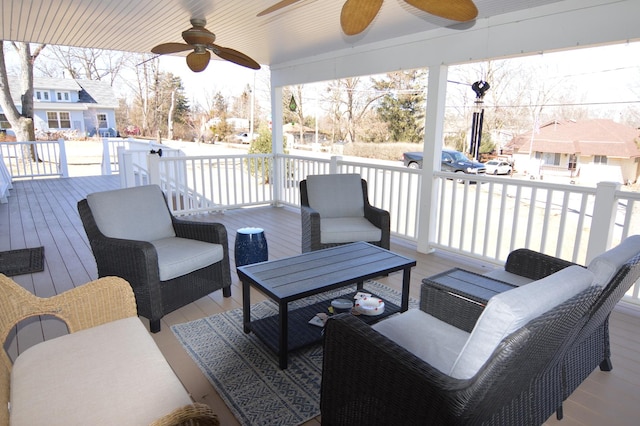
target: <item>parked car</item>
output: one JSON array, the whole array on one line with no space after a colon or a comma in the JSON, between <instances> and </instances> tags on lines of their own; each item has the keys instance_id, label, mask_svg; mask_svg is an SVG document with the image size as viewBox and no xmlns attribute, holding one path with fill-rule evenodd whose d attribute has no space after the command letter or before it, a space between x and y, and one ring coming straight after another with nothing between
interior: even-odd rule
<instances>
[{"instance_id":1,"label":"parked car","mask_svg":"<svg viewBox=\"0 0 640 426\"><path fill-rule=\"evenodd\" d=\"M512 171L512 167L510 163L506 161L502 160L498 160L494 159L489 161L485 163L486 172L487 174L500 175L510 174Z\"/></svg>"},{"instance_id":2,"label":"parked car","mask_svg":"<svg viewBox=\"0 0 640 426\"><path fill-rule=\"evenodd\" d=\"M251 141L257 139L258 135L259 134L253 133L252 137L249 133L245 132L244 133L240 133L236 135L236 138L238 142L247 144L253 142Z\"/></svg>"},{"instance_id":3,"label":"parked car","mask_svg":"<svg viewBox=\"0 0 640 426\"><path fill-rule=\"evenodd\" d=\"M449 149L442 149L441 166L441 171L458 172L462 172L470 174L484 174L486 171L485 165L481 163L471 160L461 152ZM423 161L423 152L407 152L403 154L403 161L405 166L411 168L421 169Z\"/></svg>"}]
</instances>

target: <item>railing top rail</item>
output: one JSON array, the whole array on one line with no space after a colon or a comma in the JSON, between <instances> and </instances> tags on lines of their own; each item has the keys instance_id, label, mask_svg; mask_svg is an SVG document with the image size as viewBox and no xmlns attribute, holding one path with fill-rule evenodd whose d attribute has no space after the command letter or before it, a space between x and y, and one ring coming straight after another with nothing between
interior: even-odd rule
<instances>
[{"instance_id":1,"label":"railing top rail","mask_svg":"<svg viewBox=\"0 0 640 426\"><path fill-rule=\"evenodd\" d=\"M441 171L434 171L434 176L439 177L443 177L449 179L457 179L483 183L493 182L508 185L527 187L576 193L592 194L596 194L596 188L579 185L567 184L563 184L552 182L546 182L538 180L530 180L514 178L506 178L502 176L479 175Z\"/></svg>"}]
</instances>

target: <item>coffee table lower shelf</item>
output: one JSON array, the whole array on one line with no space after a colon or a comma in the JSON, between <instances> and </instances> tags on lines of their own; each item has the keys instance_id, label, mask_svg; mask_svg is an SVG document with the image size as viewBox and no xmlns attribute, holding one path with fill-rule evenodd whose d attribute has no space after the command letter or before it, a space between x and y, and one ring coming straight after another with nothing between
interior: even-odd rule
<instances>
[{"instance_id":1,"label":"coffee table lower shelf","mask_svg":"<svg viewBox=\"0 0 640 426\"><path fill-rule=\"evenodd\" d=\"M321 312L328 313L328 308L331 304L331 300L326 300L311 305L288 311L289 318L288 327L288 351L290 352L310 345L321 341L323 337L323 328L312 325L308 323L316 314ZM279 353L279 343L280 327L278 314L264 318L251 321L250 326L251 331L264 342L267 347L278 355ZM380 320L396 313L400 312L400 306L392 303L387 300L383 299L385 304L385 309L383 313L375 316L359 315L357 317L368 324L372 324ZM339 296L342 298L353 300L355 293Z\"/></svg>"}]
</instances>

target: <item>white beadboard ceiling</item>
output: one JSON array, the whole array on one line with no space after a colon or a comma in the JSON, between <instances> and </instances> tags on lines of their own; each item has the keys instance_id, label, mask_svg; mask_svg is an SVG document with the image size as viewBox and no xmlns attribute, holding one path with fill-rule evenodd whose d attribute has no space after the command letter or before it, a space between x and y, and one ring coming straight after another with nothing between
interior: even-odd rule
<instances>
[{"instance_id":1,"label":"white beadboard ceiling","mask_svg":"<svg viewBox=\"0 0 640 426\"><path fill-rule=\"evenodd\" d=\"M189 18L206 18L206 27L217 35L216 44L241 51L264 65L271 65L382 41L440 28L456 23L429 15L409 5L402 0L385 0L381 10L370 27L360 35L348 37L342 33L339 22L343 0L303 0L264 17L255 16L261 11L278 2L277 0L0 0L1 39L6 40L106 49L134 52L148 52L157 44L169 42L183 42L180 33L190 27ZM475 0L480 19L559 2L559 0Z\"/></svg>"}]
</instances>

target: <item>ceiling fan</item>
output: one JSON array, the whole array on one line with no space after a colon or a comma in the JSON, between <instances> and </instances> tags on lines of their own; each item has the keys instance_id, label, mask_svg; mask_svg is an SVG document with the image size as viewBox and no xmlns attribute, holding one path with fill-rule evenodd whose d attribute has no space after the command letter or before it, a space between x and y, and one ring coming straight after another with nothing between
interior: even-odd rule
<instances>
[{"instance_id":1,"label":"ceiling fan","mask_svg":"<svg viewBox=\"0 0 640 426\"><path fill-rule=\"evenodd\" d=\"M382 6L383 0L346 0L342 8L340 20L343 32L347 35L355 35L360 33L368 27L375 17ZM405 0L405 2L421 10L433 15L447 19L463 22L470 21L477 17L478 11L472 0ZM301 0L283 0L257 14L258 17L268 14L300 1Z\"/></svg>"},{"instance_id":2,"label":"ceiling fan","mask_svg":"<svg viewBox=\"0 0 640 426\"><path fill-rule=\"evenodd\" d=\"M159 55L176 53L189 50L194 50L186 58L187 64L192 71L197 72L203 71L207 66L211 57L209 50L221 58L235 63L242 66L257 70L261 67L256 61L241 52L214 44L216 38L215 34L205 28L206 20L202 19L190 19L192 27L187 30L182 32L182 37L186 43L166 43L158 45L152 48L151 52Z\"/></svg>"}]
</instances>

